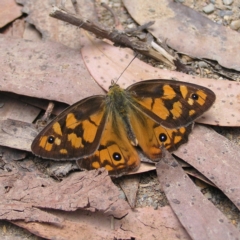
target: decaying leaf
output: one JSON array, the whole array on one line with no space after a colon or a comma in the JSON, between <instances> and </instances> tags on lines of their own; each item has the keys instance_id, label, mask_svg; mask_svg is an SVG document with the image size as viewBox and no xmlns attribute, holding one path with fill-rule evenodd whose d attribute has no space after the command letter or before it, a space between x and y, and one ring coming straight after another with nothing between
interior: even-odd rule
<instances>
[{"instance_id":1,"label":"decaying leaf","mask_svg":"<svg viewBox=\"0 0 240 240\"><path fill-rule=\"evenodd\" d=\"M131 15L140 25L151 20L155 22L150 31L155 37L160 39L163 43L167 38L167 44L171 47L179 52L184 53L190 56L198 58L205 58L218 61L220 65L231 69L240 70L240 57L237 53L240 47L240 42L239 33L212 21L198 12L176 1L161 0L155 1L134 0L132 1L123 0L123 2L128 11Z\"/></svg>"},{"instance_id":2,"label":"decaying leaf","mask_svg":"<svg viewBox=\"0 0 240 240\"><path fill-rule=\"evenodd\" d=\"M240 147L233 143L231 141L217 133L213 130L199 125L194 128L194 134L190 135L189 141L187 145L182 146L174 153L179 157L183 159L204 175L226 194L236 206L240 209L240 191L239 187L240 177Z\"/></svg>"},{"instance_id":3,"label":"decaying leaf","mask_svg":"<svg viewBox=\"0 0 240 240\"><path fill-rule=\"evenodd\" d=\"M6 25L10 22L19 17L22 15L21 9L23 8L17 4L14 0L1 0L0 3L0 28L1 28Z\"/></svg>"},{"instance_id":4,"label":"decaying leaf","mask_svg":"<svg viewBox=\"0 0 240 240\"><path fill-rule=\"evenodd\" d=\"M237 238L240 233L216 207L202 195L202 193L196 187L189 177L185 174L183 170L177 162L171 155L170 153L166 152L163 160L157 163L157 172L160 184L166 195L171 206L182 224L193 239L212 239L221 240Z\"/></svg>"}]
</instances>

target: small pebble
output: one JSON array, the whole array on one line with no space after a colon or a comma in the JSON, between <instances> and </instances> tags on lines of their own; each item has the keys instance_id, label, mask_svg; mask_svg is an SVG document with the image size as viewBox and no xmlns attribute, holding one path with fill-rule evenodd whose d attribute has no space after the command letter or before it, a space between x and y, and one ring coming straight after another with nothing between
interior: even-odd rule
<instances>
[{"instance_id":1,"label":"small pebble","mask_svg":"<svg viewBox=\"0 0 240 240\"><path fill-rule=\"evenodd\" d=\"M207 199L211 199L212 198L212 194L209 192L208 192L205 194L204 195Z\"/></svg>"},{"instance_id":2,"label":"small pebble","mask_svg":"<svg viewBox=\"0 0 240 240\"><path fill-rule=\"evenodd\" d=\"M208 14L212 13L215 9L214 5L211 3L209 4L203 8L203 11L207 14Z\"/></svg>"},{"instance_id":3,"label":"small pebble","mask_svg":"<svg viewBox=\"0 0 240 240\"><path fill-rule=\"evenodd\" d=\"M233 2L233 0L223 0L223 4L226 5L231 5Z\"/></svg>"},{"instance_id":4,"label":"small pebble","mask_svg":"<svg viewBox=\"0 0 240 240\"><path fill-rule=\"evenodd\" d=\"M198 66L202 68L204 68L208 67L208 64L206 62L202 61L200 61L199 63L198 61Z\"/></svg>"},{"instance_id":5,"label":"small pebble","mask_svg":"<svg viewBox=\"0 0 240 240\"><path fill-rule=\"evenodd\" d=\"M183 0L175 0L175 2L183 3L185 1Z\"/></svg>"},{"instance_id":6,"label":"small pebble","mask_svg":"<svg viewBox=\"0 0 240 240\"><path fill-rule=\"evenodd\" d=\"M229 10L221 10L218 14L220 17L229 16L233 15L233 11Z\"/></svg>"},{"instance_id":7,"label":"small pebble","mask_svg":"<svg viewBox=\"0 0 240 240\"><path fill-rule=\"evenodd\" d=\"M234 30L238 30L240 27L240 19L236 20L235 20L231 22L230 27L230 28Z\"/></svg>"}]
</instances>

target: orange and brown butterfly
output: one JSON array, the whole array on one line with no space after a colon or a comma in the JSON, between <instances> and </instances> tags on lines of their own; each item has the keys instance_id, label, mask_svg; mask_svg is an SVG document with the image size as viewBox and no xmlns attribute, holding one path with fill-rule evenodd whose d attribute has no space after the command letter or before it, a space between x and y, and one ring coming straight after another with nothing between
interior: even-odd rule
<instances>
[{"instance_id":1,"label":"orange and brown butterfly","mask_svg":"<svg viewBox=\"0 0 240 240\"><path fill-rule=\"evenodd\" d=\"M139 146L145 155L153 161L158 161L162 158L163 148L172 151L176 150L181 144L186 143L193 126L193 121L199 117L211 107L215 100L215 94L210 89L193 84L171 80L146 80L134 84L125 89L120 88L116 83L112 83L107 94L88 97L76 103L69 107L60 114L49 124L42 130L34 140L31 147L34 154L43 158L58 160L76 160L81 169L96 169L104 166L112 176L120 176L129 172L137 170L140 164L140 158L137 152L136 146Z\"/></svg>"}]
</instances>

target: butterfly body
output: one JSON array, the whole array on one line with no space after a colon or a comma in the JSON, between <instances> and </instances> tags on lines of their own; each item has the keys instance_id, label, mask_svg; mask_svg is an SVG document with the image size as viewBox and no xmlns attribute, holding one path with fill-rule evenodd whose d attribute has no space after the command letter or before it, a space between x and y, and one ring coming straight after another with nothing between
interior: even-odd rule
<instances>
[{"instance_id":1,"label":"butterfly body","mask_svg":"<svg viewBox=\"0 0 240 240\"><path fill-rule=\"evenodd\" d=\"M207 88L192 84L169 80L149 80L133 84L126 89L123 89L114 83L110 86L109 91L106 95L93 96L82 100L74 104L65 110L58 116L44 129L39 134L32 143L32 149L33 153L44 158L59 160L76 160L80 168L87 169L93 169L101 167L105 167L111 175L120 176L124 174L137 169L141 163L135 146L139 146L147 157L154 161L160 161L164 148L170 151L176 150L179 146L187 141L193 125L193 121L200 116L211 107L215 99L215 94Z\"/></svg>"}]
</instances>

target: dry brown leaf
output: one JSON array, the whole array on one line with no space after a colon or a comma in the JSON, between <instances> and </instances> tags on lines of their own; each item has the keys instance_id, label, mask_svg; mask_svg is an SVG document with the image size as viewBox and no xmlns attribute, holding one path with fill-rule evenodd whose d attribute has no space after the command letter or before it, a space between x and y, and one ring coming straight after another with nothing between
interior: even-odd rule
<instances>
[{"instance_id":1,"label":"dry brown leaf","mask_svg":"<svg viewBox=\"0 0 240 240\"><path fill-rule=\"evenodd\" d=\"M0 98L0 102L2 106L0 108L0 120L5 120L9 118L21 121L29 122L33 122L35 118L36 118L40 111L40 110L36 108L29 105L27 105L16 99L15 98L3 93L1 93Z\"/></svg>"},{"instance_id":2,"label":"dry brown leaf","mask_svg":"<svg viewBox=\"0 0 240 240\"><path fill-rule=\"evenodd\" d=\"M137 59L134 60L121 77L117 83L123 87L127 87L137 81L149 79L173 79L198 84L209 88L215 92L216 96L216 101L213 107L199 119L197 121L202 123L225 126L240 126L240 83L226 80L220 80L201 78L189 75L183 73L155 68ZM111 80L119 77L122 72L133 58L134 56L131 51L127 49L117 48L94 38L85 32L86 33L81 35L81 40L83 47L81 50L83 58L88 69L92 76L104 89L108 89L111 83ZM225 110L222 109L227 109L227 115Z\"/></svg>"},{"instance_id":3,"label":"dry brown leaf","mask_svg":"<svg viewBox=\"0 0 240 240\"><path fill-rule=\"evenodd\" d=\"M122 1L130 14L140 25L150 21L155 21L155 24L151 27L150 31L155 37L160 39L163 43L167 38L167 44L172 48L180 52L196 58L205 58L218 61L220 65L231 69L240 70L240 55L235 53L240 50L240 38L239 33L212 21L200 13L176 1L162 0L155 1L135 0L130 1L124 0Z\"/></svg>"},{"instance_id":4,"label":"dry brown leaf","mask_svg":"<svg viewBox=\"0 0 240 240\"><path fill-rule=\"evenodd\" d=\"M74 26L57 20L50 17L49 14L52 8L54 1L30 0L19 0L17 1L23 5L23 12L28 14L26 21L29 23L34 25L41 33L44 40L50 40L61 43L72 48L80 49L79 34L78 28ZM74 10L71 1L65 1L65 6L70 12L74 12Z\"/></svg>"},{"instance_id":5,"label":"dry brown leaf","mask_svg":"<svg viewBox=\"0 0 240 240\"><path fill-rule=\"evenodd\" d=\"M72 104L82 98L90 96L93 94L102 94L103 92L91 78L91 77L86 69L79 52L64 46L64 45L52 42L35 42L19 39L6 38L2 36L0 39L1 52L0 53L0 63L1 67L0 72L1 76L0 81L0 90L18 93L18 94L47 99L56 100L67 103Z\"/></svg>"},{"instance_id":6,"label":"dry brown leaf","mask_svg":"<svg viewBox=\"0 0 240 240\"><path fill-rule=\"evenodd\" d=\"M23 8L17 4L16 4L15 0L1 0L0 3L0 28L1 28L22 15L21 9Z\"/></svg>"},{"instance_id":7,"label":"dry brown leaf","mask_svg":"<svg viewBox=\"0 0 240 240\"><path fill-rule=\"evenodd\" d=\"M108 216L97 213L91 213L82 211L78 211L73 213L54 212L60 217L61 215L65 220L62 224L62 228L48 224L49 225L38 223L25 223L21 221L13 222L15 224L22 227L35 234L44 238L60 240L66 239L77 240L89 239L100 240L104 239L108 240L117 239L144 239L153 240L161 238L162 239L174 240L176 239L187 240L191 239L179 222L169 206L167 206L154 211L152 208L145 208L135 209L135 211L130 211L128 215L123 218L118 220L109 218Z\"/></svg>"},{"instance_id":8,"label":"dry brown leaf","mask_svg":"<svg viewBox=\"0 0 240 240\"><path fill-rule=\"evenodd\" d=\"M194 240L207 239L216 240L237 239L240 233L218 209L209 201L204 197L200 191L186 174L170 153L166 152L166 155L163 160L158 162L156 167L160 184L166 195L172 208L182 224L190 235Z\"/></svg>"},{"instance_id":9,"label":"dry brown leaf","mask_svg":"<svg viewBox=\"0 0 240 240\"><path fill-rule=\"evenodd\" d=\"M240 147L236 145L226 138L217 133L209 128L198 125L193 130L193 134L190 135L188 145L182 145L174 154L183 159L204 175L226 194L231 201L240 209L240 190L239 186L240 178Z\"/></svg>"},{"instance_id":10,"label":"dry brown leaf","mask_svg":"<svg viewBox=\"0 0 240 240\"><path fill-rule=\"evenodd\" d=\"M33 122L38 115L40 111L39 109L29 105L27 105L16 99L12 96L6 95L8 94L1 93L0 98L0 102L2 106L0 109L0 145L19 149L24 150L29 149L32 139L34 135L31 134L33 130L32 128L30 135L27 127L23 128L18 128L15 123L8 119L18 120L18 122L26 122L26 124ZM17 138L17 133L21 137ZM23 130L21 133L18 131ZM31 128L33 126L27 126Z\"/></svg>"},{"instance_id":11,"label":"dry brown leaf","mask_svg":"<svg viewBox=\"0 0 240 240\"><path fill-rule=\"evenodd\" d=\"M8 162L20 160L24 159L26 156L26 152L17 150L18 149L11 149L6 147L0 146L0 150L1 156L0 154L1 160L2 160L7 163Z\"/></svg>"}]
</instances>

